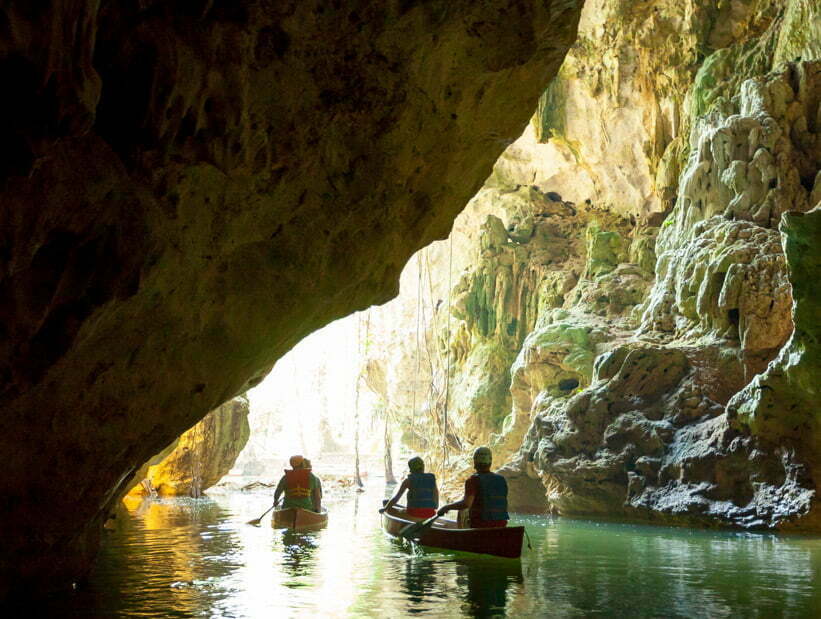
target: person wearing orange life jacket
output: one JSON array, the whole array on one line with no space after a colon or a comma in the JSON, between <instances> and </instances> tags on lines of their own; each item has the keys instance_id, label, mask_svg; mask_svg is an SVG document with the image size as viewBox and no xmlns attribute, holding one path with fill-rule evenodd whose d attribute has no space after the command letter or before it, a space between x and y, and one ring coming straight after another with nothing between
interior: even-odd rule
<instances>
[{"instance_id":1,"label":"person wearing orange life jacket","mask_svg":"<svg viewBox=\"0 0 821 619\"><path fill-rule=\"evenodd\" d=\"M283 476L280 480L275 491L274 500L275 505L284 493L283 508L300 508L312 511L321 511L321 497L319 480L304 465L305 460L300 454L290 457L291 470L285 470Z\"/></svg>"},{"instance_id":2,"label":"person wearing orange life jacket","mask_svg":"<svg viewBox=\"0 0 821 619\"><path fill-rule=\"evenodd\" d=\"M435 476L431 473L425 473L424 461L419 456L411 458L408 462L409 473L398 489L394 496L378 511L382 513L393 506L407 490L408 494L406 512L411 516L419 518L425 518L435 515L439 500Z\"/></svg>"},{"instance_id":3,"label":"person wearing orange life jacket","mask_svg":"<svg viewBox=\"0 0 821 619\"><path fill-rule=\"evenodd\" d=\"M444 515L447 511L467 509L469 517L469 527L474 528L486 528L505 527L509 519L507 508L508 487L505 478L497 473L491 472L492 456L491 450L486 447L480 447L475 450L473 458L476 473L466 480L464 498L460 501L443 506L437 512L439 516Z\"/></svg>"}]
</instances>

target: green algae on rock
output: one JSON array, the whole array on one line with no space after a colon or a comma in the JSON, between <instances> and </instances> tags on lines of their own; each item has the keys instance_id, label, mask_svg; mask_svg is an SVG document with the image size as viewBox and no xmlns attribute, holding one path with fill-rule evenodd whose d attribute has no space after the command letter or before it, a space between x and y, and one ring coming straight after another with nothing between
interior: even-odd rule
<instances>
[{"instance_id":1,"label":"green algae on rock","mask_svg":"<svg viewBox=\"0 0 821 619\"><path fill-rule=\"evenodd\" d=\"M818 411L821 368L821 338L819 320L821 313L821 296L818 291L818 275L821 271L821 253L818 242L821 237L821 206L806 213L785 213L780 227L793 291L793 319L795 327L790 339L763 373L756 376L750 384L732 398L726 410L737 427L748 428L751 433L770 443L783 445L798 452L812 470L812 479L821 479L821 416Z\"/></svg>"}]
</instances>

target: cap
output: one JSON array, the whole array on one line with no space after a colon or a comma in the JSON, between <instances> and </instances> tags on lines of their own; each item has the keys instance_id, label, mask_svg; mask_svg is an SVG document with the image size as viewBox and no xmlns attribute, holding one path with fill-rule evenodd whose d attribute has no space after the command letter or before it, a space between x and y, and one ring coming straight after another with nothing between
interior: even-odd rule
<instances>
[{"instance_id":1,"label":"cap","mask_svg":"<svg viewBox=\"0 0 821 619\"><path fill-rule=\"evenodd\" d=\"M476 464L483 464L490 465L492 462L492 453L490 449L485 446L481 446L476 449L473 454L473 459Z\"/></svg>"}]
</instances>

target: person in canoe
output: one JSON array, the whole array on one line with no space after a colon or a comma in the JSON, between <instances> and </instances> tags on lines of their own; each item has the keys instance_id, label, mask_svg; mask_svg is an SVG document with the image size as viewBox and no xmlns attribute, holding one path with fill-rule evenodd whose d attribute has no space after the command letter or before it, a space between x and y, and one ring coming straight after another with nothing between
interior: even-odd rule
<instances>
[{"instance_id":1,"label":"person in canoe","mask_svg":"<svg viewBox=\"0 0 821 619\"><path fill-rule=\"evenodd\" d=\"M440 516L452 510L468 510L468 527L473 528L486 528L505 527L509 519L507 508L508 487L505 478L497 473L491 472L492 452L488 447L478 447L473 454L474 467L476 472L466 480L463 500L442 506L436 514Z\"/></svg>"},{"instance_id":2,"label":"person in canoe","mask_svg":"<svg viewBox=\"0 0 821 619\"><path fill-rule=\"evenodd\" d=\"M439 500L438 490L434 473L425 473L425 465L423 459L417 456L408 461L409 473L398 489L394 496L379 510L380 514L392 507L402 496L406 491L408 492L407 505L406 511L408 515L419 518L427 518L435 515Z\"/></svg>"},{"instance_id":3,"label":"person in canoe","mask_svg":"<svg viewBox=\"0 0 821 619\"><path fill-rule=\"evenodd\" d=\"M274 500L275 505L284 493L283 509L296 507L317 512L321 512L321 486L319 481L305 465L305 459L300 455L295 455L289 459L291 470L285 470L283 476L280 480L275 491Z\"/></svg>"},{"instance_id":4,"label":"person in canoe","mask_svg":"<svg viewBox=\"0 0 821 619\"><path fill-rule=\"evenodd\" d=\"M319 512L321 511L321 501L323 494L322 488L321 481L318 477L314 475L313 477L316 481L317 491L319 499L317 503L315 503L315 507L314 511ZM311 472L312 476L312 463L308 458L304 458L303 463L304 468Z\"/></svg>"}]
</instances>

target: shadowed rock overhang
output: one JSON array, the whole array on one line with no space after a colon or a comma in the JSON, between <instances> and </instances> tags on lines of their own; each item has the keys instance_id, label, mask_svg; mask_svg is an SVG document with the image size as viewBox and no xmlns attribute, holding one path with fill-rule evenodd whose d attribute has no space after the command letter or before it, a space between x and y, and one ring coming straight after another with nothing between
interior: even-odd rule
<instances>
[{"instance_id":1,"label":"shadowed rock overhang","mask_svg":"<svg viewBox=\"0 0 821 619\"><path fill-rule=\"evenodd\" d=\"M349 2L239 0L110 2L56 0L6 3L0 11L0 75L7 88L0 104L0 399L3 415L0 522L7 533L0 558L0 590L34 584L59 587L86 571L96 551L102 519L140 465L214 407L260 381L276 359L307 333L342 315L392 297L400 269L413 251L448 232L452 219L486 178L496 157L520 133L575 37L581 0L460 0Z\"/></svg>"}]
</instances>

